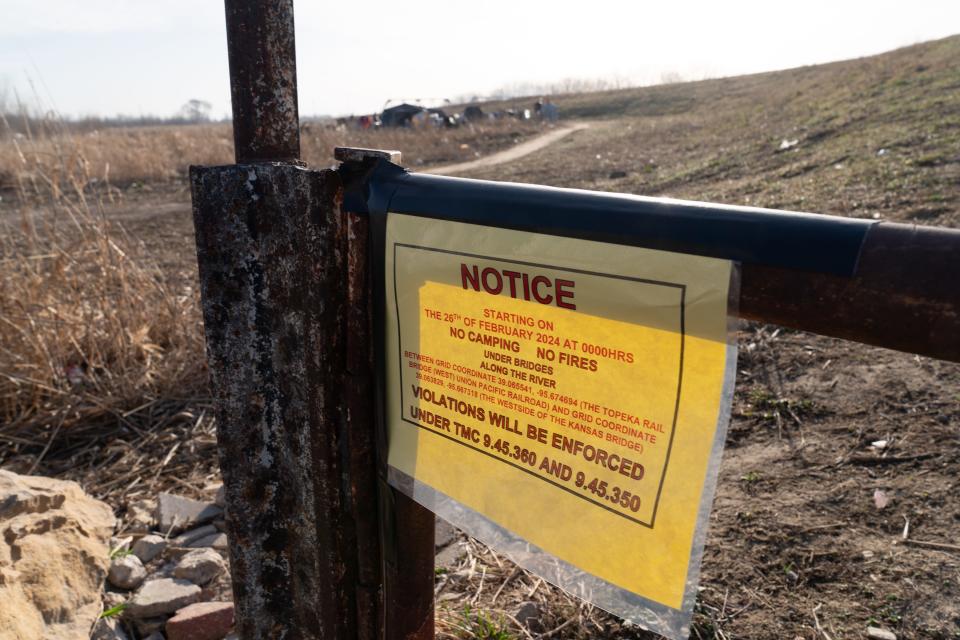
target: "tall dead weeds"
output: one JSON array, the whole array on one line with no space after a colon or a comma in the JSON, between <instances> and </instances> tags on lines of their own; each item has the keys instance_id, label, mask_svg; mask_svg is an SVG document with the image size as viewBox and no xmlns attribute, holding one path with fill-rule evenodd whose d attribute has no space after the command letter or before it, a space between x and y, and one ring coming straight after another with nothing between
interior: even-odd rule
<instances>
[{"instance_id":1,"label":"tall dead weeds","mask_svg":"<svg viewBox=\"0 0 960 640\"><path fill-rule=\"evenodd\" d=\"M95 435L105 428L137 429L137 411L162 399L186 398L205 388L202 352L202 327L195 287L172 279L148 256L145 246L104 215L104 201L119 196L107 180L90 175L91 162L83 148L62 131L57 136L15 139L15 151L27 179L18 182L19 206L0 209L0 442L0 464L18 456L27 456L31 472L52 447L56 434L70 434L75 442L78 430Z\"/></svg>"}]
</instances>

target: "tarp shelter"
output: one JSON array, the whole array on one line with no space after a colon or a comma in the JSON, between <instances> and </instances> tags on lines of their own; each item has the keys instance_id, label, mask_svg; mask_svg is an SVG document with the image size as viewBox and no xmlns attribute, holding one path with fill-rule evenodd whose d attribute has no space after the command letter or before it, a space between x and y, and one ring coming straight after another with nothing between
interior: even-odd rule
<instances>
[{"instance_id":1,"label":"tarp shelter","mask_svg":"<svg viewBox=\"0 0 960 640\"><path fill-rule=\"evenodd\" d=\"M484 113L480 107L475 105L469 105L464 111L463 115L464 119L469 121L480 120L484 117Z\"/></svg>"},{"instance_id":2,"label":"tarp shelter","mask_svg":"<svg viewBox=\"0 0 960 640\"><path fill-rule=\"evenodd\" d=\"M405 103L403 103L383 110L381 117L382 126L397 127L409 126L412 118L416 115L426 110L422 107Z\"/></svg>"}]
</instances>

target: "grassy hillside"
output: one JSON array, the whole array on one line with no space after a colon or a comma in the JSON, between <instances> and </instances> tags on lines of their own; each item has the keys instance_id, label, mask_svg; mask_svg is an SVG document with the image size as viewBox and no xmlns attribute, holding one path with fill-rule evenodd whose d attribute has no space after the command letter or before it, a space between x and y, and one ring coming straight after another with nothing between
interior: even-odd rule
<instances>
[{"instance_id":1,"label":"grassy hillside","mask_svg":"<svg viewBox=\"0 0 960 640\"><path fill-rule=\"evenodd\" d=\"M594 119L592 130L581 132L552 149L522 161L471 175L652 195L664 195L788 209L809 210L858 217L880 217L935 225L960 226L958 185L960 169L960 35L867 58L762 74L636 89L556 97L563 119Z\"/></svg>"},{"instance_id":2,"label":"grassy hillside","mask_svg":"<svg viewBox=\"0 0 960 640\"><path fill-rule=\"evenodd\" d=\"M868 627L882 627L902 638L952 639L960 636L960 555L922 546L956 540L960 517L960 395L960 366L770 326L741 323L734 409L712 514L692 639L864 638ZM750 76L650 88L558 97L562 118L579 118L591 125L543 151L511 163L474 171L468 176L809 211L960 227L960 38L954 37L864 59ZM607 626L599 634L583 626L569 637L635 637ZM891 505L878 506L876 495L893 497ZM871 442L895 443L878 454ZM904 456L903 461L876 461L881 457ZM903 541L907 521L911 540Z\"/></svg>"}]
</instances>

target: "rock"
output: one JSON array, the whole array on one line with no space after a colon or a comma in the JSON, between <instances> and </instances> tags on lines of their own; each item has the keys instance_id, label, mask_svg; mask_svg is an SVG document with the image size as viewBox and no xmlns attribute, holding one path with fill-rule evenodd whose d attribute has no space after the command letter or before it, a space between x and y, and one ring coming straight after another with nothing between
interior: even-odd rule
<instances>
[{"instance_id":1,"label":"rock","mask_svg":"<svg viewBox=\"0 0 960 640\"><path fill-rule=\"evenodd\" d=\"M115 592L116 591L106 591L103 596L103 605L104 609L110 609L127 601L127 594Z\"/></svg>"},{"instance_id":2,"label":"rock","mask_svg":"<svg viewBox=\"0 0 960 640\"><path fill-rule=\"evenodd\" d=\"M218 552L210 548L196 549L183 556L174 570L174 576L190 581L198 585L205 585L226 570L226 563Z\"/></svg>"},{"instance_id":3,"label":"rock","mask_svg":"<svg viewBox=\"0 0 960 640\"><path fill-rule=\"evenodd\" d=\"M157 508L157 504L155 500L149 499L142 499L128 503L126 517L126 530L135 533L147 533L153 530L156 525L156 520L155 516Z\"/></svg>"},{"instance_id":4,"label":"rock","mask_svg":"<svg viewBox=\"0 0 960 640\"><path fill-rule=\"evenodd\" d=\"M449 568L456 566L460 557L462 557L464 553L459 544L454 543L447 546L436 555L435 563L436 567Z\"/></svg>"},{"instance_id":5,"label":"rock","mask_svg":"<svg viewBox=\"0 0 960 640\"><path fill-rule=\"evenodd\" d=\"M109 564L109 541L115 525L115 518L109 506L87 495L77 483L35 476L22 476L0 469L0 629L4 637L38 639L87 640L89 633L101 610L101 592Z\"/></svg>"},{"instance_id":6,"label":"rock","mask_svg":"<svg viewBox=\"0 0 960 640\"><path fill-rule=\"evenodd\" d=\"M529 601L520 604L514 615L517 621L531 631L538 633L543 631L541 620L541 612L539 606L534 602Z\"/></svg>"},{"instance_id":7,"label":"rock","mask_svg":"<svg viewBox=\"0 0 960 640\"><path fill-rule=\"evenodd\" d=\"M110 546L111 554L121 551L129 550L129 549L133 541L133 536L121 537L111 537L110 542Z\"/></svg>"},{"instance_id":8,"label":"rock","mask_svg":"<svg viewBox=\"0 0 960 640\"><path fill-rule=\"evenodd\" d=\"M165 493L160 493L157 510L157 518L160 529L164 533L174 533L204 524L219 517L223 512L222 508L212 503L200 501Z\"/></svg>"},{"instance_id":9,"label":"rock","mask_svg":"<svg viewBox=\"0 0 960 640\"><path fill-rule=\"evenodd\" d=\"M152 577L160 577L173 578L176 565L176 561L167 561L154 571ZM186 554L189 550L183 550Z\"/></svg>"},{"instance_id":10,"label":"rock","mask_svg":"<svg viewBox=\"0 0 960 640\"><path fill-rule=\"evenodd\" d=\"M869 639L874 640L897 640L897 636L892 632L882 628L872 627L868 627L866 634Z\"/></svg>"},{"instance_id":11,"label":"rock","mask_svg":"<svg viewBox=\"0 0 960 640\"><path fill-rule=\"evenodd\" d=\"M218 531L214 525L206 525L201 527L187 531L176 537L170 540L170 545L174 547L184 547L189 546L191 542L201 538L216 534Z\"/></svg>"},{"instance_id":12,"label":"rock","mask_svg":"<svg viewBox=\"0 0 960 640\"><path fill-rule=\"evenodd\" d=\"M141 620L174 612L186 606L195 602L199 599L201 590L198 586L186 580L175 578L160 578L145 582L134 595L124 613L132 618Z\"/></svg>"},{"instance_id":13,"label":"rock","mask_svg":"<svg viewBox=\"0 0 960 640\"><path fill-rule=\"evenodd\" d=\"M99 618L90 634L90 640L129 640L129 637L123 628L118 617Z\"/></svg>"},{"instance_id":14,"label":"rock","mask_svg":"<svg viewBox=\"0 0 960 640\"><path fill-rule=\"evenodd\" d=\"M151 637L155 634L160 633L167 618L167 615L132 620L133 624L139 638Z\"/></svg>"},{"instance_id":15,"label":"rock","mask_svg":"<svg viewBox=\"0 0 960 640\"><path fill-rule=\"evenodd\" d=\"M436 518L435 535L435 549L439 551L439 550L455 541L457 537L457 530L447 522L441 518Z\"/></svg>"},{"instance_id":16,"label":"rock","mask_svg":"<svg viewBox=\"0 0 960 640\"><path fill-rule=\"evenodd\" d=\"M220 640L230 632L234 623L234 604L227 602L206 602L193 604L178 611L174 617L167 621L165 628L167 640Z\"/></svg>"},{"instance_id":17,"label":"rock","mask_svg":"<svg viewBox=\"0 0 960 640\"><path fill-rule=\"evenodd\" d=\"M224 550L228 549L228 539L225 533L218 533L201 538L190 543L188 546L196 548L204 547L208 547L220 550Z\"/></svg>"},{"instance_id":18,"label":"rock","mask_svg":"<svg viewBox=\"0 0 960 640\"><path fill-rule=\"evenodd\" d=\"M131 553L126 555L115 557L111 562L107 578L110 583L114 586L123 589L131 590L140 586L148 575L139 557Z\"/></svg>"},{"instance_id":19,"label":"rock","mask_svg":"<svg viewBox=\"0 0 960 640\"><path fill-rule=\"evenodd\" d=\"M221 482L217 488L214 500L214 503L221 508L225 508L225 491L224 486Z\"/></svg>"},{"instance_id":20,"label":"rock","mask_svg":"<svg viewBox=\"0 0 960 640\"><path fill-rule=\"evenodd\" d=\"M167 546L167 542L162 536L150 534L143 537L134 544L132 551L144 564L149 562L161 554Z\"/></svg>"},{"instance_id":21,"label":"rock","mask_svg":"<svg viewBox=\"0 0 960 640\"><path fill-rule=\"evenodd\" d=\"M203 587L201 595L201 601L233 601L232 586L232 577L229 570L227 570Z\"/></svg>"}]
</instances>

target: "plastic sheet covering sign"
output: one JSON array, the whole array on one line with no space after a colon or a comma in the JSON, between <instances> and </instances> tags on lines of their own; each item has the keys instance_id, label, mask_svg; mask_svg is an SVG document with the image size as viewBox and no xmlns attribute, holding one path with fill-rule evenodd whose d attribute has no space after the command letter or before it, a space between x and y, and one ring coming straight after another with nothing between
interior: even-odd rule
<instances>
[{"instance_id":1,"label":"plastic sheet covering sign","mask_svg":"<svg viewBox=\"0 0 960 640\"><path fill-rule=\"evenodd\" d=\"M532 571L607 610L664 635L680 637L688 634L704 535L727 420L735 353L728 334L728 299L737 271L730 261L390 213L388 217L385 255L388 455L390 481L422 504Z\"/></svg>"}]
</instances>

